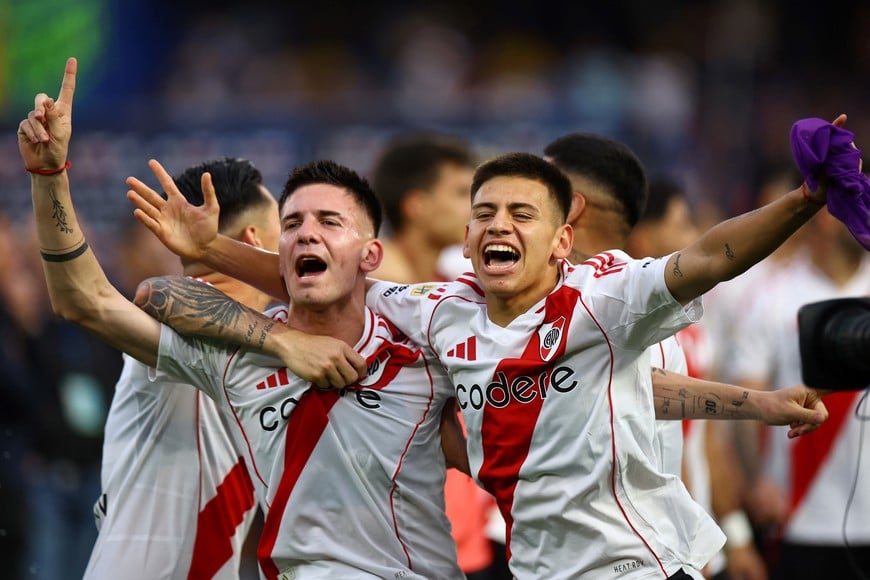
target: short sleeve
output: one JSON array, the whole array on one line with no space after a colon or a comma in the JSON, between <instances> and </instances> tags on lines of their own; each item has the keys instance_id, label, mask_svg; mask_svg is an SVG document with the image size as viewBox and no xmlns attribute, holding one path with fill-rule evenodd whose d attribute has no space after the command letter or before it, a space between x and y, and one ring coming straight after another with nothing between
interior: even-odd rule
<instances>
[{"instance_id":1,"label":"short sleeve","mask_svg":"<svg viewBox=\"0 0 870 580\"><path fill-rule=\"evenodd\" d=\"M637 350L642 350L671 336L686 326L701 319L703 308L701 299L697 298L684 306L674 299L666 285L664 271L669 255L664 258L635 260L619 250L600 254L576 267L566 284L576 284L583 294L590 313L603 328L614 343L622 347Z\"/></svg>"},{"instance_id":2,"label":"short sleeve","mask_svg":"<svg viewBox=\"0 0 870 580\"><path fill-rule=\"evenodd\" d=\"M194 386L215 400L220 400L222 388L222 379L228 359L226 351L208 342L190 337L183 337L166 325L162 325L158 354L157 371Z\"/></svg>"},{"instance_id":3,"label":"short sleeve","mask_svg":"<svg viewBox=\"0 0 870 580\"><path fill-rule=\"evenodd\" d=\"M375 282L367 291L366 303L372 310L386 319L418 345L427 345L426 331L431 315L432 307L435 302L431 293L444 285L436 283L406 284L396 284L388 282Z\"/></svg>"}]
</instances>

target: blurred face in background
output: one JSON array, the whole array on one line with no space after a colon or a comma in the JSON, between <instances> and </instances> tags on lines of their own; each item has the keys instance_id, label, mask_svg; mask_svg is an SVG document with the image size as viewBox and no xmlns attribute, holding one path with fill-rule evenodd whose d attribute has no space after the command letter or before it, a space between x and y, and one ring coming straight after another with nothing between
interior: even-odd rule
<instances>
[{"instance_id":1,"label":"blurred face in background","mask_svg":"<svg viewBox=\"0 0 870 580\"><path fill-rule=\"evenodd\" d=\"M674 197L669 202L665 213L660 221L654 227L658 230L655 236L661 243L657 255L663 256L684 248L688 246L698 238L699 234L692 215L691 210L686 200L680 197Z\"/></svg>"},{"instance_id":2,"label":"blurred face in background","mask_svg":"<svg viewBox=\"0 0 870 580\"><path fill-rule=\"evenodd\" d=\"M473 174L473 168L452 163L443 163L440 168L438 178L433 186L418 196L416 202L416 223L427 231L427 236L435 246L445 246L463 243L464 231L470 215L469 197Z\"/></svg>"}]
</instances>

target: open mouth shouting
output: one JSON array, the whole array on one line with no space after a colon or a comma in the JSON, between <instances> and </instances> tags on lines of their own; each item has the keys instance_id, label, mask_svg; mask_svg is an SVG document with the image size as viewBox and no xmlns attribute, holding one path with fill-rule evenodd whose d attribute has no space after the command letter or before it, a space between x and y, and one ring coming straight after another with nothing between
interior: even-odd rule
<instances>
[{"instance_id":1,"label":"open mouth shouting","mask_svg":"<svg viewBox=\"0 0 870 580\"><path fill-rule=\"evenodd\" d=\"M520 253L510 245L494 243L486 246L483 253L484 265L491 270L503 270L509 268L518 262L520 258Z\"/></svg>"},{"instance_id":2,"label":"open mouth shouting","mask_svg":"<svg viewBox=\"0 0 870 580\"><path fill-rule=\"evenodd\" d=\"M304 279L316 276L321 273L326 271L327 267L326 263L322 260L314 256L303 256L296 259L295 270L297 277Z\"/></svg>"}]
</instances>

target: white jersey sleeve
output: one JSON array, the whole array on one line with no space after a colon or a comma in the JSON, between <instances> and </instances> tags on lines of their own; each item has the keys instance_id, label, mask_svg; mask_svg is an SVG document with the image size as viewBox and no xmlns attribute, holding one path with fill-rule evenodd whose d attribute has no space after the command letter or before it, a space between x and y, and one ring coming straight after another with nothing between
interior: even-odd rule
<instances>
[{"instance_id":1,"label":"white jersey sleeve","mask_svg":"<svg viewBox=\"0 0 870 580\"><path fill-rule=\"evenodd\" d=\"M671 336L690 323L700 320L703 310L700 297L683 306L674 299L666 285L664 272L669 256L656 259L649 258L634 260L622 251L613 250L599 254L573 268L568 268L565 285L583 290L587 308L602 326L612 343L623 348L641 350Z\"/></svg>"},{"instance_id":2,"label":"white jersey sleeve","mask_svg":"<svg viewBox=\"0 0 870 580\"><path fill-rule=\"evenodd\" d=\"M427 332L432 309L447 287L446 283L397 284L390 282L379 281L370 286L367 292L366 301L368 306L389 320L415 343L428 346Z\"/></svg>"},{"instance_id":3,"label":"white jersey sleeve","mask_svg":"<svg viewBox=\"0 0 870 580\"><path fill-rule=\"evenodd\" d=\"M158 354L157 371L175 377L194 386L216 401L220 401L223 397L221 385L227 362L235 347L222 347L208 341L180 335L167 325L162 325Z\"/></svg>"}]
</instances>

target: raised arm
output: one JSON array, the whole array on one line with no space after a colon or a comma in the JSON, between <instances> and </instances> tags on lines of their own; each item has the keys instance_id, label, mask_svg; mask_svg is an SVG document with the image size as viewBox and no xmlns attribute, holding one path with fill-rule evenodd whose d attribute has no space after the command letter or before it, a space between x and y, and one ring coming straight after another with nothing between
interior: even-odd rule
<instances>
[{"instance_id":1,"label":"raised arm","mask_svg":"<svg viewBox=\"0 0 870 580\"><path fill-rule=\"evenodd\" d=\"M32 201L44 272L53 309L56 314L94 333L109 344L151 366L155 365L161 326L125 298L110 284L94 254L89 247L77 219L71 198L69 178L66 170L69 166L67 155L71 132L71 117L76 78L77 61L71 58L67 61L59 97L55 100L44 94L37 95L34 108L18 127L19 149L26 169L31 173Z\"/></svg>"},{"instance_id":2,"label":"raised arm","mask_svg":"<svg viewBox=\"0 0 870 580\"><path fill-rule=\"evenodd\" d=\"M667 286L675 299L684 304L703 294L722 281L728 280L742 273L771 253L821 209L826 204L826 188L821 185L817 191L811 191L807 186L803 185L764 207L720 223L707 232L692 245L672 255L669 259L665 273ZM841 114L833 123L842 127L847 117Z\"/></svg>"},{"instance_id":3,"label":"raised arm","mask_svg":"<svg viewBox=\"0 0 870 580\"><path fill-rule=\"evenodd\" d=\"M147 313L172 327L181 334L193 335L244 346L276 357L283 361L294 374L322 388L341 388L358 381L366 375L366 361L347 344L331 337L311 335L293 329L241 304L214 287L187 277L161 277L144 280L137 290L135 302Z\"/></svg>"},{"instance_id":4,"label":"raised arm","mask_svg":"<svg viewBox=\"0 0 870 580\"><path fill-rule=\"evenodd\" d=\"M202 178L203 206L191 205L180 192L172 178L159 162L151 159L149 166L157 178L166 195L166 199L136 177L129 177L126 184L131 188L126 197L135 205L134 215L172 252L184 259L201 263L215 270L245 282L284 302L288 301L288 296L279 272L278 254L248 245L218 233L219 208L210 174L205 173Z\"/></svg>"},{"instance_id":5,"label":"raised arm","mask_svg":"<svg viewBox=\"0 0 870 580\"><path fill-rule=\"evenodd\" d=\"M697 379L656 368L652 370L654 399L657 419L662 420L702 419L755 420L772 425L787 425L791 427L787 437L792 438L814 431L827 419L828 413L817 391L801 385L775 391L757 391L733 385Z\"/></svg>"}]
</instances>

